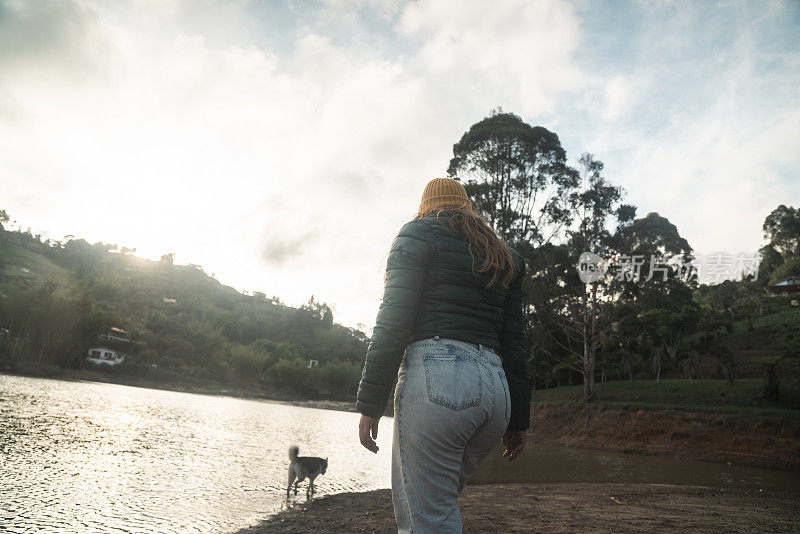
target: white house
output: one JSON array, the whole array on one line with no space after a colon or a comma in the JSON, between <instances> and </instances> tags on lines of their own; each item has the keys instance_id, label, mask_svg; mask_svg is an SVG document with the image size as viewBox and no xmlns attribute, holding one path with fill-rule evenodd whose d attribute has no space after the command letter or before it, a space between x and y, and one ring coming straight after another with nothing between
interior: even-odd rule
<instances>
[{"instance_id":1,"label":"white house","mask_svg":"<svg viewBox=\"0 0 800 534\"><path fill-rule=\"evenodd\" d=\"M111 349L111 348L101 346L99 347L93 347L88 350L87 360L93 363L99 364L116 365L123 363L125 356L122 352Z\"/></svg>"},{"instance_id":2,"label":"white house","mask_svg":"<svg viewBox=\"0 0 800 534\"><path fill-rule=\"evenodd\" d=\"M107 327L102 335L98 336L96 345L89 348L86 359L92 363L110 365L118 365L124 362L126 356L125 351L129 349L132 343L128 337L128 332L115 327Z\"/></svg>"}]
</instances>

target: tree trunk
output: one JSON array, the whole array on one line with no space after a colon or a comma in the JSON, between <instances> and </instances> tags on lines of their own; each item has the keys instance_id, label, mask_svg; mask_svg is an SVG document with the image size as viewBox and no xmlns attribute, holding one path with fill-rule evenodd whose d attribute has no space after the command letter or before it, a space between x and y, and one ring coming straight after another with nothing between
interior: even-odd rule
<instances>
[{"instance_id":1,"label":"tree trunk","mask_svg":"<svg viewBox=\"0 0 800 534\"><path fill-rule=\"evenodd\" d=\"M583 362L582 376L584 384L584 400L589 401L590 389L588 383L588 375L587 371L588 367L589 339L587 289L585 286L582 290L582 309L583 313L582 322L583 346Z\"/></svg>"},{"instance_id":2,"label":"tree trunk","mask_svg":"<svg viewBox=\"0 0 800 534\"><path fill-rule=\"evenodd\" d=\"M779 399L779 384L777 380L775 369L776 365L770 365L765 368L764 375L764 398L771 404L776 405Z\"/></svg>"},{"instance_id":3,"label":"tree trunk","mask_svg":"<svg viewBox=\"0 0 800 534\"><path fill-rule=\"evenodd\" d=\"M661 361L661 356L660 349L656 349L653 358L653 369L656 374L656 379L657 385L660 381Z\"/></svg>"},{"instance_id":4,"label":"tree trunk","mask_svg":"<svg viewBox=\"0 0 800 534\"><path fill-rule=\"evenodd\" d=\"M584 384L584 402L590 402L595 396L594 379L595 357L595 347L596 323L594 309L594 294L596 290L596 286L594 286L591 307L588 298L586 288L583 292L583 340L584 344L583 357L583 368L582 372ZM592 315L590 324L589 311Z\"/></svg>"},{"instance_id":5,"label":"tree trunk","mask_svg":"<svg viewBox=\"0 0 800 534\"><path fill-rule=\"evenodd\" d=\"M19 343L21 335L21 328L16 338L14 346L12 351L11 358L11 362L15 361L15 358L17 347Z\"/></svg>"},{"instance_id":6,"label":"tree trunk","mask_svg":"<svg viewBox=\"0 0 800 534\"><path fill-rule=\"evenodd\" d=\"M584 386L584 394L585 402L592 401L595 395L594 386L595 383L594 376L594 372L588 369L589 366L585 365L583 374Z\"/></svg>"}]
</instances>

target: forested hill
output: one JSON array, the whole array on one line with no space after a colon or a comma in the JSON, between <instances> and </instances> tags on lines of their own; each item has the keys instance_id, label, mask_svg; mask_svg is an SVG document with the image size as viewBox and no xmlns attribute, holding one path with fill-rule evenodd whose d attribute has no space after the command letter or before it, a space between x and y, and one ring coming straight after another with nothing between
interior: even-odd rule
<instances>
[{"instance_id":1,"label":"forested hill","mask_svg":"<svg viewBox=\"0 0 800 534\"><path fill-rule=\"evenodd\" d=\"M8 370L33 363L54 364L66 369L93 366L85 360L86 351L110 325L127 331L134 343L124 364L112 369L105 365L102 371L147 380L284 390L308 397L351 398L368 340L363 333L334 323L330 307L313 299L299 309L285 306L276 298L267 298L263 292L248 296L220 283L197 266L172 265L171 256L157 262L136 257L127 248L118 253L113 246L73 239L62 243L46 241L27 232L3 230L0 220L0 366ZM319 366L308 370L309 360L318 360Z\"/></svg>"}]
</instances>

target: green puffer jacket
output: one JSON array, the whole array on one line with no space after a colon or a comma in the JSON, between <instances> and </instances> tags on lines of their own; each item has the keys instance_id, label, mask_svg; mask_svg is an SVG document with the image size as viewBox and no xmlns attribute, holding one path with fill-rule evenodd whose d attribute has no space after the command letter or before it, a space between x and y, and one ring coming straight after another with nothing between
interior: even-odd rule
<instances>
[{"instance_id":1,"label":"green puffer jacket","mask_svg":"<svg viewBox=\"0 0 800 534\"><path fill-rule=\"evenodd\" d=\"M505 289L500 282L487 289L489 274L473 272L473 262L462 236L455 236L443 222L429 217L411 221L402 227L392 245L387 261L384 294L368 349L357 397L357 408L362 414L377 417L383 414L406 347L411 341L438 337L493 347L501 355L509 386L512 407L509 430L523 430L529 427L531 382L525 363L522 310L522 282L525 272L525 261L521 255L509 247L516 264L515 276L509 288ZM476 267L482 263L481 257L475 256Z\"/></svg>"}]
</instances>

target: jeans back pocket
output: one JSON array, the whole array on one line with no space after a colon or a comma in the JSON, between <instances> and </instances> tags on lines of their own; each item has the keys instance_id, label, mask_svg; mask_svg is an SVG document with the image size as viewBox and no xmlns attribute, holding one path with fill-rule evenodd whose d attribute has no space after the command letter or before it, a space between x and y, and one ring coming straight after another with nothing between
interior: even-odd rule
<instances>
[{"instance_id":1,"label":"jeans back pocket","mask_svg":"<svg viewBox=\"0 0 800 534\"><path fill-rule=\"evenodd\" d=\"M476 360L457 353L448 352L441 354L427 354L422 356L425 370L427 391L429 401L444 406L453 410L460 410L481 404L482 396L482 383L479 364Z\"/></svg>"}]
</instances>

